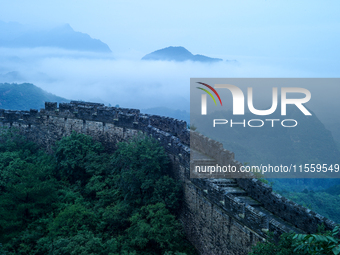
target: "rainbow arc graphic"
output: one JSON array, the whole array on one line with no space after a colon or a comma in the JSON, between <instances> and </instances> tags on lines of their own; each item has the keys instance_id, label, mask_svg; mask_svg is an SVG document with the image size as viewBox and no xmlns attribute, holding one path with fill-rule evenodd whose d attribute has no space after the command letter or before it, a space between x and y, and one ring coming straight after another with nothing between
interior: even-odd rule
<instances>
[{"instance_id":1,"label":"rainbow arc graphic","mask_svg":"<svg viewBox=\"0 0 340 255\"><path fill-rule=\"evenodd\" d=\"M201 109L201 113L202 115L206 115L207 113L207 104L206 95L204 94L202 94ZM204 86L205 86L211 90L217 97L218 98L221 105L222 107L222 102L220 97L216 90L211 86L205 83L200 82L196 82L198 83ZM197 88L201 90L202 90L208 94L213 100L216 106L217 106L217 103L212 93L208 90L204 88L198 87Z\"/></svg>"}]
</instances>

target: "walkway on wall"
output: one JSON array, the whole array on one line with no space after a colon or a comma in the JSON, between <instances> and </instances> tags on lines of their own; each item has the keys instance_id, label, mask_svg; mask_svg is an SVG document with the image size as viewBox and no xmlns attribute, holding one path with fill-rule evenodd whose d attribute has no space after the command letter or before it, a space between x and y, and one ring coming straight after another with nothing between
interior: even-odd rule
<instances>
[{"instance_id":1,"label":"walkway on wall","mask_svg":"<svg viewBox=\"0 0 340 255\"><path fill-rule=\"evenodd\" d=\"M222 178L220 179L204 179L208 182L212 183L217 186L219 190L222 190L224 195L231 195L236 198L242 203L246 206L249 205L255 208L266 215L268 219L268 223L272 221L278 222L286 228L287 232L291 231L297 233L305 233L304 231L294 226L290 223L279 217L275 215L263 207L263 204L258 201L250 196L247 192L238 185L236 179L228 178ZM194 165L207 166L215 165L217 164L216 160L202 153L195 150L191 149L191 151L193 158ZM268 226L266 229L261 230L266 233L268 230ZM241 219L245 215L240 215ZM221 205L215 203L217 206ZM223 210L226 211L228 214L228 210Z\"/></svg>"}]
</instances>

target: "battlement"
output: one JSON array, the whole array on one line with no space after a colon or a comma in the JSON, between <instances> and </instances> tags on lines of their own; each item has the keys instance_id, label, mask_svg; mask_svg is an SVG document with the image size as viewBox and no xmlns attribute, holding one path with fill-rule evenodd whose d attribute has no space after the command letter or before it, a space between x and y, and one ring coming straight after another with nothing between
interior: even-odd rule
<instances>
[{"instance_id":1,"label":"battlement","mask_svg":"<svg viewBox=\"0 0 340 255\"><path fill-rule=\"evenodd\" d=\"M107 123L112 123L117 126L134 128L140 130L145 130L149 125L171 134L181 139L182 143L189 144L189 138L190 134L187 129L187 125L185 121L175 119L156 115L142 114L141 115L140 110L127 108L108 107L103 104L79 101L72 101L69 103L60 103L59 108L56 102L45 102L45 108L39 110L32 109L29 111L17 111L0 109L0 120L4 123L12 123L16 122L20 124L31 125L36 125L41 123L41 119L46 118L55 117L67 119L80 119L84 121L93 121Z\"/></svg>"},{"instance_id":2,"label":"battlement","mask_svg":"<svg viewBox=\"0 0 340 255\"><path fill-rule=\"evenodd\" d=\"M314 233L318 232L318 226L323 224L327 230L331 230L336 226L335 222L280 195L274 192L270 186L260 181L251 173L247 173L247 178L239 178L235 179L238 187L244 190L245 194L241 194L241 196L247 195L259 202L262 208L275 215L275 219L268 214L264 216L261 212L260 207L253 208L245 202L235 201L234 196L227 193L223 194L223 179L192 179L192 182L203 189L208 191L205 195L211 200L228 210L235 213L234 217L238 218L239 213L245 217L240 220L246 225L259 226L272 232L280 234L286 232L293 231L297 232ZM220 165L231 165L235 166L239 169L242 164L234 159L234 153L224 149L222 144L199 133L191 131L191 136L190 147L212 158ZM281 223L288 222L288 227Z\"/></svg>"}]
</instances>

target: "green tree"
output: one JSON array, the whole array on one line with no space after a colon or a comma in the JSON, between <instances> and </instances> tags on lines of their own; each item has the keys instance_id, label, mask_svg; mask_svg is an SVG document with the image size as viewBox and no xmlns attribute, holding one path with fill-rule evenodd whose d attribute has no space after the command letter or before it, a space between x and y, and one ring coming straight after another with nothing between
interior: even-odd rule
<instances>
[{"instance_id":1,"label":"green tree","mask_svg":"<svg viewBox=\"0 0 340 255\"><path fill-rule=\"evenodd\" d=\"M7 255L22 254L109 254L113 255L160 254L196 254L194 249L185 239L181 225L175 216L179 208L182 194L180 183L168 176L168 158L163 149L154 138L140 136L128 143L121 143L115 153L111 155L104 152L102 145L85 135L74 133L56 143L54 155L49 155L11 130L6 130L0 136L0 174L0 241L3 245L1 252Z\"/></svg>"},{"instance_id":2,"label":"green tree","mask_svg":"<svg viewBox=\"0 0 340 255\"><path fill-rule=\"evenodd\" d=\"M154 205L143 206L140 211L136 213L130 218L131 226L127 231L130 243L136 250L140 254L162 254L167 251L176 251L181 249L184 245L183 239L185 238L180 223L175 218L175 216L171 215L163 203L158 203Z\"/></svg>"},{"instance_id":3,"label":"green tree","mask_svg":"<svg viewBox=\"0 0 340 255\"><path fill-rule=\"evenodd\" d=\"M48 222L49 214L53 212L56 208L57 196L57 183L52 174L53 166L53 161L51 156L38 149L36 145L30 142L24 137L20 136L14 129L2 129L0 137L1 142L0 147L0 242L4 243L4 248L11 251L16 249L20 246L24 249L29 250L34 246L37 240L46 234L46 226ZM25 241L21 240L25 237Z\"/></svg>"},{"instance_id":4,"label":"green tree","mask_svg":"<svg viewBox=\"0 0 340 255\"><path fill-rule=\"evenodd\" d=\"M149 203L152 198L156 183L164 174L166 176L169 165L169 161L163 147L159 146L158 141L146 136L138 136L128 143L120 143L116 152L114 153L112 162L114 171L119 174L120 178L119 186L123 193L125 199L131 202L140 205L145 205Z\"/></svg>"},{"instance_id":5,"label":"green tree","mask_svg":"<svg viewBox=\"0 0 340 255\"><path fill-rule=\"evenodd\" d=\"M268 239L264 242L260 242L256 244L256 245L252 247L252 252L249 253L249 255L293 255L291 254L298 255L304 255L307 253L295 252L294 253L293 240L293 235L291 234L286 233L282 234L277 244L273 238L273 234L271 232Z\"/></svg>"},{"instance_id":6,"label":"green tree","mask_svg":"<svg viewBox=\"0 0 340 255\"><path fill-rule=\"evenodd\" d=\"M98 220L97 216L92 210L87 208L83 204L77 203L68 206L56 216L49 226L49 231L52 236L63 236L74 235L80 230L90 230L95 231Z\"/></svg>"},{"instance_id":7,"label":"green tree","mask_svg":"<svg viewBox=\"0 0 340 255\"><path fill-rule=\"evenodd\" d=\"M160 179L155 182L154 190L152 196L151 201L153 204L158 203L164 203L166 207L171 213L175 214L179 210L182 198L182 189L181 185L172 178L168 176L162 176Z\"/></svg>"},{"instance_id":8,"label":"green tree","mask_svg":"<svg viewBox=\"0 0 340 255\"><path fill-rule=\"evenodd\" d=\"M275 242L272 233L269 237L267 241L258 243L252 247L252 252L248 255L281 255L296 254L307 255L312 254L319 255L336 255L340 254L340 246L339 231L339 227L335 227L333 231L324 231L320 228L320 233L316 234L300 234L288 233L282 234L278 242Z\"/></svg>"},{"instance_id":9,"label":"green tree","mask_svg":"<svg viewBox=\"0 0 340 255\"><path fill-rule=\"evenodd\" d=\"M84 185L90 176L86 171L87 163L93 158L93 154L97 155L103 152L103 146L98 142L94 142L92 138L83 134L72 132L71 136L65 137L56 143L55 155L57 162L57 170L56 175L61 179L65 179L73 184L79 181Z\"/></svg>"},{"instance_id":10,"label":"green tree","mask_svg":"<svg viewBox=\"0 0 340 255\"><path fill-rule=\"evenodd\" d=\"M336 255L340 254L340 246L339 231L339 227L337 226L331 232L329 231L324 233L318 234L297 234L293 236L293 240L295 241L293 245L294 249L294 252L303 252L309 254L323 254Z\"/></svg>"}]
</instances>

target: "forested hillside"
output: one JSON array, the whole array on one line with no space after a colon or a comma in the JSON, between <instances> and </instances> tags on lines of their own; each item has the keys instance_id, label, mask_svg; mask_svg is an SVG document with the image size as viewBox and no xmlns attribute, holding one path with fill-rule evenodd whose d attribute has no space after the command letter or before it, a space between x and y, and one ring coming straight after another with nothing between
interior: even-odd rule
<instances>
[{"instance_id":1,"label":"forested hillside","mask_svg":"<svg viewBox=\"0 0 340 255\"><path fill-rule=\"evenodd\" d=\"M134 254L196 254L194 249L185 237L181 225L176 217L181 202L182 186L168 175L169 162L163 148L153 139L140 136L128 143L120 143L115 153L111 155L105 152L101 144L92 140L89 136L75 133L58 141L51 156L35 145L12 131L3 130L0 139L0 212L0 254Z\"/></svg>"},{"instance_id":2,"label":"forested hillside","mask_svg":"<svg viewBox=\"0 0 340 255\"><path fill-rule=\"evenodd\" d=\"M44 102L69 102L70 100L51 94L32 84L28 83L19 84L13 83L12 84L6 83L0 83L0 109L18 110L22 110L39 109L44 108Z\"/></svg>"},{"instance_id":3,"label":"forested hillside","mask_svg":"<svg viewBox=\"0 0 340 255\"><path fill-rule=\"evenodd\" d=\"M306 207L340 224L340 184L334 184L324 189L318 190L314 190L313 187L308 189L307 187L300 191L287 191L293 186L289 185L285 185L286 189L277 191L282 195L292 200L293 201ZM334 179L334 183L339 183L339 180Z\"/></svg>"}]
</instances>

